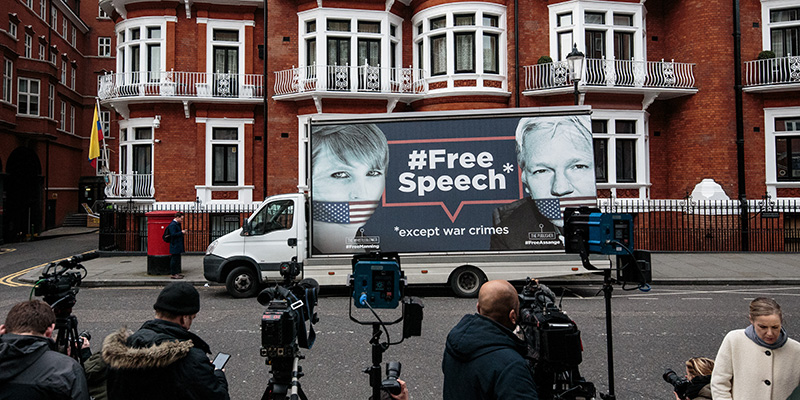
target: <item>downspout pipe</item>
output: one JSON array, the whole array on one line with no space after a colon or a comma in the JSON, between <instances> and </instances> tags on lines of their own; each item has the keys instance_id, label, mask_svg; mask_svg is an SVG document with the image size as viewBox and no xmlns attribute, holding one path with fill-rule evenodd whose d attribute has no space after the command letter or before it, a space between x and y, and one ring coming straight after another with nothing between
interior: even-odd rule
<instances>
[{"instance_id":1,"label":"downspout pipe","mask_svg":"<svg viewBox=\"0 0 800 400\"><path fill-rule=\"evenodd\" d=\"M519 0L514 0L514 40L515 44L514 48L515 58L515 62L514 66L515 70L515 107L520 108L520 94L521 90L520 85L519 50L520 49L519 40L519 14L518 10L519 6Z\"/></svg>"},{"instance_id":2,"label":"downspout pipe","mask_svg":"<svg viewBox=\"0 0 800 400\"><path fill-rule=\"evenodd\" d=\"M742 66L741 43L740 0L733 0L733 16L734 62L734 69L735 77L734 88L736 128L737 161L738 179L738 196L740 201L741 247L741 251L749 251L749 228L748 207L746 195L746 175L743 116Z\"/></svg>"},{"instance_id":3,"label":"downspout pipe","mask_svg":"<svg viewBox=\"0 0 800 400\"><path fill-rule=\"evenodd\" d=\"M268 96L267 73L268 51L267 39L268 35L268 12L267 8L268 0L264 0L263 15L264 26L263 29L263 40L264 45L263 54L263 86L262 90L263 94L263 135L262 139L263 145L263 169L262 196L262 200L267 197L268 170L267 166L268 160Z\"/></svg>"}]
</instances>

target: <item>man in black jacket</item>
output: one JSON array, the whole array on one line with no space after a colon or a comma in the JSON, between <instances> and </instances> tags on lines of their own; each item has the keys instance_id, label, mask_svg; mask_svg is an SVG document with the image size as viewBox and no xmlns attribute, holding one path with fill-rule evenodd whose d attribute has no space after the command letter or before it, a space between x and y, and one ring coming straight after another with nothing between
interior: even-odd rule
<instances>
[{"instance_id":1,"label":"man in black jacket","mask_svg":"<svg viewBox=\"0 0 800 400\"><path fill-rule=\"evenodd\" d=\"M204 400L229 399L227 382L223 371L215 369L207 355L211 352L209 346L200 337L189 331L191 325L199 310L199 293L190 283L177 282L166 286L160 293L154 306L156 318L144 323L138 331L132 334L124 329L108 336L103 343L103 359L110 367L107 387L109 399L167 399L171 400L186 399L200 399Z\"/></svg>"},{"instance_id":2,"label":"man in black jacket","mask_svg":"<svg viewBox=\"0 0 800 400\"><path fill-rule=\"evenodd\" d=\"M51 338L55 327L56 317L50 306L41 300L32 300L16 304L9 312L4 324L0 326L0 399L4 400L71 399L88 400L89 396L85 377L80 364L69 356L54 351L55 344Z\"/></svg>"},{"instance_id":3,"label":"man in black jacket","mask_svg":"<svg viewBox=\"0 0 800 400\"><path fill-rule=\"evenodd\" d=\"M509 282L501 280L486 282L480 289L477 307L478 314L466 315L448 334L442 365L444 375L443 396L444 400L499 399L528 400L539 400L531 371L524 357L527 353L527 344L513 333L519 314L519 300L516 290Z\"/></svg>"}]
</instances>

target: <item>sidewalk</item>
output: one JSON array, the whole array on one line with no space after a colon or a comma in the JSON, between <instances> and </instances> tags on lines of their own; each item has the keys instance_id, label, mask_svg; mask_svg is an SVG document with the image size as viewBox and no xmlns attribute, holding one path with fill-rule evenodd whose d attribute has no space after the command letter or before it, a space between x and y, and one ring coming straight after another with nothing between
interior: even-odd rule
<instances>
[{"instance_id":1,"label":"sidewalk","mask_svg":"<svg viewBox=\"0 0 800 400\"><path fill-rule=\"evenodd\" d=\"M750 285L789 285L800 284L800 255L793 253L652 253L653 284L662 285L709 285L713 284ZM172 281L168 275L160 276L147 275L147 256L113 256L97 258L83 263L89 273L80 286L87 287L132 286L162 286ZM202 255L185 255L181 258L184 280L196 285L220 285L205 281L203 276ZM543 282L553 285L577 286L602 283L602 276L594 274L586 274L572 276L542 279ZM16 279L21 282L34 283L41 273L41 268L36 268Z\"/></svg>"}]
</instances>

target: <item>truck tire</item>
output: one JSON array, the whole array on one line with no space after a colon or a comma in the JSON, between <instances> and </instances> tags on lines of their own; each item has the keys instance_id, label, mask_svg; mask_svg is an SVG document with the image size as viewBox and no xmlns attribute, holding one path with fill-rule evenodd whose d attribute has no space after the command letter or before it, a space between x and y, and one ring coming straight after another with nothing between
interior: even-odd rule
<instances>
[{"instance_id":1,"label":"truck tire","mask_svg":"<svg viewBox=\"0 0 800 400\"><path fill-rule=\"evenodd\" d=\"M455 270L450 277L450 285L457 297L468 298L473 298L477 297L481 285L487 281L485 274L478 268L471 266L462 266Z\"/></svg>"},{"instance_id":2,"label":"truck tire","mask_svg":"<svg viewBox=\"0 0 800 400\"><path fill-rule=\"evenodd\" d=\"M252 297L256 295L259 289L259 282L255 272L252 268L244 266L240 266L233 269L228 275L226 281L226 288L231 297L238 298Z\"/></svg>"}]
</instances>

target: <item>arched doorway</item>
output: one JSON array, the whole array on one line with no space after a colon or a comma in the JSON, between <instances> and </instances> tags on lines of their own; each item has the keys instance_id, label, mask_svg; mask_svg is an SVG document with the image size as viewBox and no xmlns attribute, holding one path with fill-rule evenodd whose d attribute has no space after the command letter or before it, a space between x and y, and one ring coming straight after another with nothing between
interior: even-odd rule
<instances>
[{"instance_id":1,"label":"arched doorway","mask_svg":"<svg viewBox=\"0 0 800 400\"><path fill-rule=\"evenodd\" d=\"M29 148L19 147L12 152L7 162L4 186L5 192L4 210L3 237L6 242L13 242L22 240L27 236L41 231L43 178L41 164L39 158L35 152Z\"/></svg>"}]
</instances>

